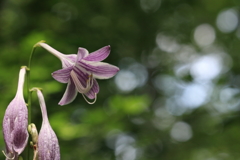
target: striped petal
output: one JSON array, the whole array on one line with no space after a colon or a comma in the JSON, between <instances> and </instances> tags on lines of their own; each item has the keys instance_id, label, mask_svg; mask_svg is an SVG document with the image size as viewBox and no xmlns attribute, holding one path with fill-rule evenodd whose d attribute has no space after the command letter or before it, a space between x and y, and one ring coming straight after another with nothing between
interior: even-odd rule
<instances>
[{"instance_id":1,"label":"striped petal","mask_svg":"<svg viewBox=\"0 0 240 160\"><path fill-rule=\"evenodd\" d=\"M75 66L78 68L82 70L85 70L89 74L93 74L93 77L99 79L107 79L113 77L119 70L119 68L113 65L111 65L107 63L101 62L97 62L81 60L81 62L80 62Z\"/></svg>"},{"instance_id":2,"label":"striped petal","mask_svg":"<svg viewBox=\"0 0 240 160\"><path fill-rule=\"evenodd\" d=\"M74 63L76 62L77 55L75 54L68 54L70 55L65 55L66 59L68 59Z\"/></svg>"},{"instance_id":3,"label":"striped petal","mask_svg":"<svg viewBox=\"0 0 240 160\"><path fill-rule=\"evenodd\" d=\"M84 60L91 61L101 61L107 58L110 53L110 47L109 45L104 47L103 47L98 50L91 53L86 57L85 56Z\"/></svg>"},{"instance_id":4,"label":"striped petal","mask_svg":"<svg viewBox=\"0 0 240 160\"><path fill-rule=\"evenodd\" d=\"M71 54L67 55L64 55L62 59L61 60L63 69L64 68L70 67L74 65L77 59L77 55L75 54Z\"/></svg>"},{"instance_id":5,"label":"striped petal","mask_svg":"<svg viewBox=\"0 0 240 160\"><path fill-rule=\"evenodd\" d=\"M70 103L75 99L77 95L77 91L75 85L70 77L69 82L67 86L66 90L62 98L58 104L61 105L65 105Z\"/></svg>"},{"instance_id":6,"label":"striped petal","mask_svg":"<svg viewBox=\"0 0 240 160\"><path fill-rule=\"evenodd\" d=\"M61 69L56 71L52 73L52 77L56 80L61 83L68 83L70 75L70 73L73 67L69 67L67 68Z\"/></svg>"},{"instance_id":7,"label":"striped petal","mask_svg":"<svg viewBox=\"0 0 240 160\"><path fill-rule=\"evenodd\" d=\"M24 82L26 71L26 67L22 67L19 74L18 89L15 98L11 101L6 110L4 115L3 122L3 134L4 140L6 144L6 153L5 153L7 157L12 157L17 156L22 153L26 146L28 139L28 134L27 130L28 122L28 112L26 104L23 96L23 92Z\"/></svg>"},{"instance_id":8,"label":"striped petal","mask_svg":"<svg viewBox=\"0 0 240 160\"><path fill-rule=\"evenodd\" d=\"M12 137L11 133L13 129L13 125L11 125L12 121L11 123L11 119L10 115L5 114L4 117L2 125L3 127L3 132L4 140L6 144L6 148L7 152L11 151L13 147L12 142ZM12 109L8 109L11 110L7 112L13 112L14 110Z\"/></svg>"},{"instance_id":9,"label":"striped petal","mask_svg":"<svg viewBox=\"0 0 240 160\"><path fill-rule=\"evenodd\" d=\"M88 56L89 54L88 50L87 50L84 48L79 47L78 50L77 57L77 61L81 60L83 58Z\"/></svg>"},{"instance_id":10,"label":"striped petal","mask_svg":"<svg viewBox=\"0 0 240 160\"><path fill-rule=\"evenodd\" d=\"M51 127L49 123L43 123L39 134L38 143L38 159L41 160L60 160L60 149L57 137L55 133Z\"/></svg>"},{"instance_id":11,"label":"striped petal","mask_svg":"<svg viewBox=\"0 0 240 160\"><path fill-rule=\"evenodd\" d=\"M84 94L90 99L95 99L96 98L96 94L98 93L100 89L99 88L98 81L97 83L96 79L93 79L93 85L91 89L89 90L90 91Z\"/></svg>"},{"instance_id":12,"label":"striped petal","mask_svg":"<svg viewBox=\"0 0 240 160\"><path fill-rule=\"evenodd\" d=\"M83 72L79 69L75 67L74 68L72 72L71 70L71 74L70 74L73 81L75 85L78 92L81 93L85 94L85 93L89 92L90 88L91 89L93 85L93 79L92 75L88 75L88 74Z\"/></svg>"},{"instance_id":13,"label":"striped petal","mask_svg":"<svg viewBox=\"0 0 240 160\"><path fill-rule=\"evenodd\" d=\"M37 90L37 94L39 101L43 119L41 128L39 133L38 142L38 159L41 160L60 160L60 150L58 141L57 137L50 124L48 118L46 106L44 98L42 93L39 89L35 89Z\"/></svg>"},{"instance_id":14,"label":"striped petal","mask_svg":"<svg viewBox=\"0 0 240 160\"><path fill-rule=\"evenodd\" d=\"M86 82L89 78L89 74L83 71L77 67L75 67L77 66L73 67L73 71L77 74L78 78L83 85L85 88L86 86Z\"/></svg>"},{"instance_id":15,"label":"striped petal","mask_svg":"<svg viewBox=\"0 0 240 160\"><path fill-rule=\"evenodd\" d=\"M13 143L13 147L15 151L19 154L21 154L24 150L27 144L28 140L28 132L26 128L27 124L27 118L25 115L24 117L18 116L20 117L16 118L14 126L14 129L12 133ZM27 110L26 108L24 112L27 112ZM24 115L23 111L22 113L18 113Z\"/></svg>"}]
</instances>

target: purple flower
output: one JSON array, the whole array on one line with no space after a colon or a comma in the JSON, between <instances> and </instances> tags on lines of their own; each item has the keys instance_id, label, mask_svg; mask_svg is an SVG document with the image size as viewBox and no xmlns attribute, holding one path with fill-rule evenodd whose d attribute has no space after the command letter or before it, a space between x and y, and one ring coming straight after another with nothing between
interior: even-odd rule
<instances>
[{"instance_id":1,"label":"purple flower","mask_svg":"<svg viewBox=\"0 0 240 160\"><path fill-rule=\"evenodd\" d=\"M35 88L31 90L36 90L40 105L42 114L43 121L42 124L39 134L38 139L38 143L37 148L38 146L38 152L39 160L60 160L60 150L57 137L55 133L51 127L48 119L46 107L43 95L41 91L39 89Z\"/></svg>"},{"instance_id":2,"label":"purple flower","mask_svg":"<svg viewBox=\"0 0 240 160\"><path fill-rule=\"evenodd\" d=\"M113 65L107 64L109 63L100 62L109 56L110 52L110 46L106 46L90 54L85 48L79 48L77 55L75 54L66 55L59 52L45 43L39 43L40 46L44 48L57 57L61 60L62 64L62 69L56 71L52 73L53 78L58 81L62 83L66 83L68 84L65 92L62 98L59 103L59 105L65 105L70 103L76 98L77 92L81 93L87 102L88 102L85 97L86 95L90 99L95 99L96 101L96 96L99 91L99 86L96 79L107 79L113 77L119 70L119 68Z\"/></svg>"},{"instance_id":3,"label":"purple flower","mask_svg":"<svg viewBox=\"0 0 240 160\"><path fill-rule=\"evenodd\" d=\"M15 98L11 101L6 110L5 113L3 121L3 132L4 140L6 144L6 150L4 153L6 157L6 159L18 159L18 156L22 153L26 146L28 139L28 133L27 129L28 125L28 112L25 101L24 102L23 91L24 82L26 71L26 67L22 67L19 74L18 88L17 91Z\"/></svg>"}]
</instances>

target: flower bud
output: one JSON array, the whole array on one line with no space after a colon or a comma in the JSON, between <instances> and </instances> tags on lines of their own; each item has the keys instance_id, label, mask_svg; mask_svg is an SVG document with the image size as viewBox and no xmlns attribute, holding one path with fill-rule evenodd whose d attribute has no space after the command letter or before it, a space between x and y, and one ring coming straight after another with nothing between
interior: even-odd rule
<instances>
[{"instance_id":1,"label":"flower bud","mask_svg":"<svg viewBox=\"0 0 240 160\"><path fill-rule=\"evenodd\" d=\"M35 124L33 123L32 123L28 125L28 131L32 138L32 141L30 141L30 145L32 146L34 154L33 156L33 160L38 160L38 148L37 144L38 140L38 132Z\"/></svg>"},{"instance_id":2,"label":"flower bud","mask_svg":"<svg viewBox=\"0 0 240 160\"><path fill-rule=\"evenodd\" d=\"M60 150L57 137L55 133L51 127L48 119L46 107L43 95L41 91L39 89L35 88L33 89L36 90L37 90L37 94L39 101L41 109L43 120L41 128L39 133L38 140L38 150L39 160L60 160Z\"/></svg>"},{"instance_id":3,"label":"flower bud","mask_svg":"<svg viewBox=\"0 0 240 160\"><path fill-rule=\"evenodd\" d=\"M28 131L30 134L31 135L33 144L37 144L38 138L38 132L35 124L33 123L32 123L28 125Z\"/></svg>"},{"instance_id":4,"label":"flower bud","mask_svg":"<svg viewBox=\"0 0 240 160\"><path fill-rule=\"evenodd\" d=\"M17 91L15 98L11 101L6 110L5 113L3 121L3 133L4 139L6 146L6 150L4 153L7 159L18 159L18 156L22 153L26 146L28 139L28 133L27 129L28 123L28 112L25 101L24 102L23 92L24 80L26 72L26 67L22 67L19 74L18 88Z\"/></svg>"}]
</instances>

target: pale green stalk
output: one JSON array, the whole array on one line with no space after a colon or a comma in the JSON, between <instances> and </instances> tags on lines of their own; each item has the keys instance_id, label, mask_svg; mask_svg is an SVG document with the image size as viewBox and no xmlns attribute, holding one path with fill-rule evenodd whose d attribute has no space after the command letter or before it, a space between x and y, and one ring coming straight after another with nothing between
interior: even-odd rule
<instances>
[{"instance_id":1,"label":"pale green stalk","mask_svg":"<svg viewBox=\"0 0 240 160\"><path fill-rule=\"evenodd\" d=\"M38 47L40 42L44 42L45 41L41 41L37 43L33 46L33 47L29 57L28 65L27 74L27 91L28 99L27 103L28 111L28 124L31 124L32 116L31 104L32 102L32 96L31 92L32 92L30 89L30 77L31 67L31 63L34 52L36 48L37 47ZM29 160L30 160L30 156L29 147L30 149L29 144L31 143L28 143L26 149L27 154L26 159Z\"/></svg>"}]
</instances>

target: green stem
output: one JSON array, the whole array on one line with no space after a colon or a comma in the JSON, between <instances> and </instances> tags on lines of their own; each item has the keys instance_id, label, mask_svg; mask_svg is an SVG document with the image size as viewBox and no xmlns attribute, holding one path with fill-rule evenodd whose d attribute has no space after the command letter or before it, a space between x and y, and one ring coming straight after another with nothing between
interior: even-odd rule
<instances>
[{"instance_id":1,"label":"green stem","mask_svg":"<svg viewBox=\"0 0 240 160\"><path fill-rule=\"evenodd\" d=\"M36 48L35 44L34 47L32 49L29 59L28 65L27 80L27 84L28 98L28 104L27 102L28 106L28 124L32 123L31 122L31 101L32 97L30 89L30 76L31 68L30 70L31 66L31 62L33 54Z\"/></svg>"},{"instance_id":2,"label":"green stem","mask_svg":"<svg viewBox=\"0 0 240 160\"><path fill-rule=\"evenodd\" d=\"M31 108L32 104L32 93L31 93L32 91L30 89L30 77L31 67L31 63L33 55L33 54L37 46L37 45L36 43L33 47L29 57L28 65L27 76L27 92L28 100L27 104L28 108L28 124L31 124L32 118L32 112ZM28 160L30 160L30 150L29 152L30 145L29 147L30 143L30 139L29 142L27 145L26 150L26 155L27 153L26 158Z\"/></svg>"},{"instance_id":3,"label":"green stem","mask_svg":"<svg viewBox=\"0 0 240 160\"><path fill-rule=\"evenodd\" d=\"M31 108L32 104L32 91L30 89L30 77L31 67L31 63L34 52L37 46L38 47L39 47L39 43L41 43L45 41L40 41L34 45L30 54L27 68L27 92L28 100L27 104L28 108L28 124L31 124L32 118L32 112ZM30 139L28 145L27 143L26 152L26 160L30 160L30 150L29 152L30 145L29 147L30 143Z\"/></svg>"},{"instance_id":4,"label":"green stem","mask_svg":"<svg viewBox=\"0 0 240 160\"><path fill-rule=\"evenodd\" d=\"M32 91L30 89L30 77L31 67L31 63L34 52L37 46L38 47L39 47L39 43L46 42L42 40L43 41L40 41L34 45L30 54L28 64L27 80L27 84L28 100L28 104L27 102L28 106L28 124L31 124L31 115L32 117L31 110L31 103L32 97L31 93Z\"/></svg>"}]
</instances>

